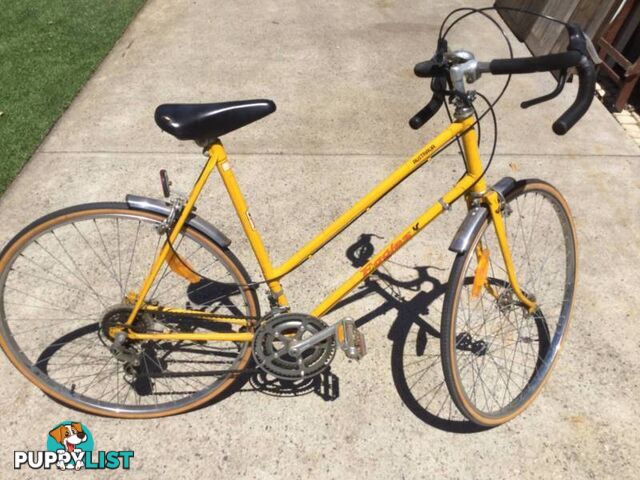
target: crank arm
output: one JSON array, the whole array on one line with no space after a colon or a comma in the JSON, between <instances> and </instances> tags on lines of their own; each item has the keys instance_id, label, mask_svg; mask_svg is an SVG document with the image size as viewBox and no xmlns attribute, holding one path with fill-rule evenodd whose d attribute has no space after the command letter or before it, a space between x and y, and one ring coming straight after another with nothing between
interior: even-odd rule
<instances>
[{"instance_id":1,"label":"crank arm","mask_svg":"<svg viewBox=\"0 0 640 480\"><path fill-rule=\"evenodd\" d=\"M291 354L295 356L300 356L302 353L328 338L335 336L337 327L341 323L339 322L326 328L304 340L298 341L292 341L287 350Z\"/></svg>"},{"instance_id":2,"label":"crank arm","mask_svg":"<svg viewBox=\"0 0 640 480\"><path fill-rule=\"evenodd\" d=\"M363 334L358 330L352 318L345 318L321 331L302 341L292 341L287 350L291 355L299 357L303 353L317 344L333 336L337 343L348 358L360 360L366 353L366 347Z\"/></svg>"}]
</instances>

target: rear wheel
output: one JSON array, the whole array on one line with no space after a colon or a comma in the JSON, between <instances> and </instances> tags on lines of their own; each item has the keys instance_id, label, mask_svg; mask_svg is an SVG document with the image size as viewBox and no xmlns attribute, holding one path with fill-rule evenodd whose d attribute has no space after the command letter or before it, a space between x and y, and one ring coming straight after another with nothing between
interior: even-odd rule
<instances>
[{"instance_id":1,"label":"rear wheel","mask_svg":"<svg viewBox=\"0 0 640 480\"><path fill-rule=\"evenodd\" d=\"M444 374L450 394L459 410L470 420L481 426L493 426L506 422L526 409L539 392L551 371L568 330L575 288L576 260L575 229L565 200L553 186L538 180L519 181L506 198L506 205L503 215L517 279L522 291L530 298L535 299L538 309L532 313L518 300L509 282L490 216L476 231L467 252L455 257L443 306L441 348ZM481 273L488 259L486 278Z\"/></svg>"},{"instance_id":2,"label":"rear wheel","mask_svg":"<svg viewBox=\"0 0 640 480\"><path fill-rule=\"evenodd\" d=\"M0 344L12 363L31 381L49 395L74 408L106 416L137 418L159 417L187 411L217 397L235 381L251 357L251 342L141 341L129 342L114 352L113 326L126 320L131 308L130 292L139 289L165 239L155 229L165 218L152 213L131 210L124 204L90 204L59 211L34 222L15 237L0 255ZM197 309L224 315L259 317L259 306L246 271L232 253L195 229L186 226L173 244L178 255L203 277L194 284L164 265L150 290L147 302L167 307ZM135 330L147 332L214 332L252 331L252 327L210 322L202 319L144 313L136 319Z\"/></svg>"}]
</instances>

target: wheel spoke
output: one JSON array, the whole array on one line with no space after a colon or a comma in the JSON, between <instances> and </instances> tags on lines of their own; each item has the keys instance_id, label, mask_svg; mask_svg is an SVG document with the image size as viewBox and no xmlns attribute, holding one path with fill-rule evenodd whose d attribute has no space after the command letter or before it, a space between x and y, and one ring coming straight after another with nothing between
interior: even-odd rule
<instances>
[{"instance_id":1,"label":"wheel spoke","mask_svg":"<svg viewBox=\"0 0 640 480\"><path fill-rule=\"evenodd\" d=\"M478 244L492 252L499 252L499 243L489 219L465 256L456 258L458 275L453 286L461 291L455 295L448 295L449 300L457 297L459 304L443 310L456 313L454 319L443 318L443 327L456 329L452 333L442 332L446 342L455 341L449 348L456 360L445 365L445 374L456 405L467 417L475 421L483 416L506 417L509 413L523 408L528 398L522 392L532 395L538 388L549 371L568 322L574 283L575 252L573 229L570 219L557 193L545 184L536 184L535 188L529 185L508 199L512 214L505 217L505 227L517 278L525 295L534 296L538 307L537 312L532 314L521 304L510 286L506 270L498 254L492 255L489 264L490 276L487 280L493 294L485 287L475 299L471 294L477 261L475 249ZM448 372L448 368L457 370L455 377ZM466 400L457 397L462 394Z\"/></svg>"},{"instance_id":2,"label":"wheel spoke","mask_svg":"<svg viewBox=\"0 0 640 480\"><path fill-rule=\"evenodd\" d=\"M246 344L238 345L233 342L152 342L129 341L111 350L113 343L111 326L126 319L127 305L125 296L130 287L138 288L160 248L162 236L157 233L158 217L143 213L105 208L105 213L84 214L77 211L49 220L49 229L37 235L24 234L24 240L16 240L19 246L0 274L0 333L14 354L30 371L39 371L34 383L61 393L69 404L91 406L112 414L129 411L160 412L193 402L205 392L220 391L219 387L245 365L250 351ZM236 277L237 266L211 242L185 228L174 248L182 250L181 257L207 276L207 280L224 286L225 294L207 301L210 309L228 309L240 315L254 315L256 306L250 295L254 294L240 286L250 282L245 277ZM241 331L238 325L216 324L195 318L145 312L135 320L135 328L154 332L163 331L201 333ZM170 272L166 263L165 269L154 285L154 292L169 298L160 305L169 308L183 308L191 302L193 295L206 298L206 286L192 286L177 275L166 285Z\"/></svg>"}]
</instances>

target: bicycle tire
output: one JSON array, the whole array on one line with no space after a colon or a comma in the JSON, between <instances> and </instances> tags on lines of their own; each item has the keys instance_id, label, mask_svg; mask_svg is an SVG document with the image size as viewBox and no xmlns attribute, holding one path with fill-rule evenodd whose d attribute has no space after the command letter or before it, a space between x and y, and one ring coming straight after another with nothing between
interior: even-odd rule
<instances>
[{"instance_id":1,"label":"bicycle tire","mask_svg":"<svg viewBox=\"0 0 640 480\"><path fill-rule=\"evenodd\" d=\"M131 209L125 203L94 203L67 208L45 216L29 225L13 238L0 254L0 345L10 361L26 378L51 397L75 409L103 416L125 418L152 418L176 414L188 411L210 402L219 396L240 378L238 373L244 370L251 358L251 342L244 342L238 349L237 355L224 351L227 356L234 355L232 368L221 370L216 380L207 387L179 400L150 405L119 405L115 402L107 402L81 395L51 379L42 367L42 361L34 362L21 350L6 314L7 298L14 287L8 287L7 280L12 269L16 271L16 259L24 255L25 251L49 233L58 231L60 236L63 228L71 229L71 224L79 232L87 232L87 224L82 224L80 229L77 224L97 219L135 219L146 228L155 228L166 217L153 213ZM228 269L229 275L238 286L246 316L259 318L259 305L254 289L250 287L251 281L244 267L229 249L218 245L215 241L196 229L186 225L181 233L182 238L202 247L191 255L206 258L207 254L221 262L219 268ZM32 284L27 292L33 298L47 294L46 288L55 290L57 284L64 284L50 272L37 274L43 280L39 283ZM94 322L82 327L87 335L93 335L93 329L100 335L100 327ZM94 263L98 265L100 259L104 260L114 247L107 242L104 247L107 254L98 255ZM148 257L148 265L141 266L140 271L148 272L152 258ZM161 375L154 381L148 373L148 383L159 383ZM78 263L84 266L90 271L87 263ZM177 287L171 287L182 291L179 282ZM146 361L146 350L141 358ZM65 343L58 340L52 345ZM90 249L86 248L84 252L87 256ZM102 301L99 293L96 301ZM248 326L247 330L252 331L254 327ZM133 262L135 245L131 256ZM31 337L35 339L38 335L34 333ZM177 241L174 248L180 248ZM62 303L65 297L58 297ZM191 295L187 290L183 295ZM118 243L118 256L121 248ZM72 290L70 283L67 289ZM66 319L75 322L74 318ZM116 377L119 371L116 366ZM118 226L118 241L120 231ZM160 359L155 362L160 365ZM188 353L180 352L183 356ZM158 238L163 237L155 233ZM51 307L54 311L56 306Z\"/></svg>"},{"instance_id":2,"label":"bicycle tire","mask_svg":"<svg viewBox=\"0 0 640 480\"><path fill-rule=\"evenodd\" d=\"M575 280L577 268L577 252L575 227L566 201L554 187L543 181L532 179L517 182L505 199L511 214L503 216L518 280L522 291L535 297L539 307L532 315L526 315L524 306L518 304L507 280L506 271L496 273L501 258L490 216L474 232L468 250L456 256L451 271L443 307L441 344L442 366L448 390L456 406L467 419L482 427L492 427L507 422L524 411L536 397L549 377L568 332L575 292ZM473 310L473 288L465 288L472 285L477 270L470 268L474 261L478 263L476 246L482 248L492 242L494 246L490 259L491 271ZM560 232L562 237L554 247L549 247L550 243L541 241L535 244L549 254L547 259L532 255L534 235L541 233ZM561 302L557 307L550 301L560 295L551 283L558 276L563 276ZM538 225L543 208L550 223L545 227ZM548 282L554 292L541 294L542 281ZM558 318L552 333L549 324L556 307ZM559 268L554 277L544 274L553 264ZM520 204L526 202L536 202L532 213ZM529 232L521 225L533 216L533 223ZM491 352L503 354L503 359L487 358ZM502 400L491 388L496 389L503 384ZM461 308L464 295L469 301L468 309ZM495 318L485 318L485 308L490 309ZM474 317L482 314L483 319L474 326ZM515 364L520 380L512 379ZM511 360L506 351L510 346L513 350ZM536 277L533 265L541 265ZM555 255L562 244L564 253ZM491 322L502 322L497 329ZM523 268L523 250L527 259ZM517 221L521 228L511 228ZM496 339L503 339L501 349ZM516 394L509 388L515 384ZM504 370L510 361L510 371ZM531 345L537 344L537 352Z\"/></svg>"}]
</instances>

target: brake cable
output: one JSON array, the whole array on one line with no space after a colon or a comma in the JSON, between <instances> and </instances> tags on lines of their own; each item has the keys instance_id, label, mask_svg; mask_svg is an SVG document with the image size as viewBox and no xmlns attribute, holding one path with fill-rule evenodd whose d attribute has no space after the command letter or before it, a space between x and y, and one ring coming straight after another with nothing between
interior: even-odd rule
<instances>
[{"instance_id":1,"label":"brake cable","mask_svg":"<svg viewBox=\"0 0 640 480\"><path fill-rule=\"evenodd\" d=\"M507 45L510 59L514 57L512 44L506 33L498 23L496 19L485 13L487 11L513 11L532 15L567 26L569 23L547 15L521 8L492 6L480 8L463 7L452 10L442 22L438 33L438 42L444 41L452 28L462 20L474 14L480 14L492 22L502 35ZM432 157L436 156L452 145L454 141L458 143L461 154L460 136L477 126L478 134L478 145L481 140L481 121L487 114L491 112L494 128L494 135L492 148L489 159L482 173L467 190L471 189L479 181L483 178L491 165L496 152L498 136L498 123L494 108L508 88L512 75L508 75L504 85L496 99L492 102L484 95L477 91L474 92L487 104L487 109L479 115L474 107L475 122L466 130L439 149ZM198 272L179 256L167 234L167 242L174 256L180 263L194 274L204 279L208 278ZM466 12L453 20L443 33L444 28L448 20L454 15L461 12ZM266 283L266 281L249 282L246 287L253 288ZM453 121L449 106L445 101L445 106L449 120Z\"/></svg>"},{"instance_id":2,"label":"brake cable","mask_svg":"<svg viewBox=\"0 0 640 480\"><path fill-rule=\"evenodd\" d=\"M445 40L452 28L462 20L474 14L480 14L493 23L495 27L499 30L506 42L509 52L509 56L512 60L514 57L512 44L506 33L498 23L496 19L484 12L489 11L513 11L528 14L567 26L568 22L543 14L522 8L493 6L480 8L463 7L452 10L442 22L439 30L438 39L438 44ZM494 140L491 153L488 161L481 174L467 190L467 191L477 184L484 177L492 162L496 151L498 135L498 124L494 108L509 87L512 75L509 74L502 89L493 102L489 101L487 97L477 91L474 92L483 99L487 105L487 109L479 115L474 107L475 121L468 128L446 144L433 155L434 157L452 145L454 141L458 144L461 155L463 150L460 144L460 137L465 133L477 125L478 129L478 145L480 142L480 122L488 113L492 114L494 126ZM466 12L453 20L449 26L444 30L447 21L454 15L461 12ZM453 123L453 118L448 105L445 101L445 106L449 120Z\"/></svg>"}]
</instances>

